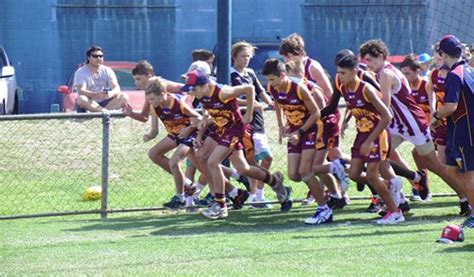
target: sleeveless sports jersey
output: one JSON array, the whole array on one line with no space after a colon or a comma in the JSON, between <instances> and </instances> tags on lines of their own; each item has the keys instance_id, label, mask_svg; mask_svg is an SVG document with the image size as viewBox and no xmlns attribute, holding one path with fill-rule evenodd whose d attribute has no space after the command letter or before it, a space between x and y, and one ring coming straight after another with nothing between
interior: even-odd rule
<instances>
[{"instance_id":1,"label":"sleeveless sports jersey","mask_svg":"<svg viewBox=\"0 0 474 277\"><path fill-rule=\"evenodd\" d=\"M437 68L431 72L430 77L431 82L433 91L434 91L436 99L435 108L436 110L443 105L444 101L445 91L444 83L445 85L445 78L440 76L440 72Z\"/></svg>"},{"instance_id":2,"label":"sleeveless sports jersey","mask_svg":"<svg viewBox=\"0 0 474 277\"><path fill-rule=\"evenodd\" d=\"M392 122L390 126L391 132L413 136L417 136L421 134L425 134L428 128L428 124L423 111L417 104L415 100L410 93L410 87L407 79L396 67L389 63L385 63L384 69L391 71L394 76L400 81L397 87L391 89L391 108L393 116ZM379 80L380 75L377 75L377 79Z\"/></svg>"},{"instance_id":3,"label":"sleeveless sports jersey","mask_svg":"<svg viewBox=\"0 0 474 277\"><path fill-rule=\"evenodd\" d=\"M155 107L152 105L150 105L150 111L161 120L165 127L168 133L174 135L178 135L181 130L191 124L191 117L185 114L184 113L184 108L178 97L172 94L168 94L168 97L170 97L170 103L169 107L160 107L162 106Z\"/></svg>"},{"instance_id":4,"label":"sleeveless sports jersey","mask_svg":"<svg viewBox=\"0 0 474 277\"><path fill-rule=\"evenodd\" d=\"M303 101L298 87L298 83L293 80L289 79L286 88L282 90L278 90L273 87L269 84L268 89L275 100L282 109L285 115L287 120L290 127L290 132L294 132L300 127L304 125L310 114Z\"/></svg>"},{"instance_id":5,"label":"sleeveless sports jersey","mask_svg":"<svg viewBox=\"0 0 474 277\"><path fill-rule=\"evenodd\" d=\"M239 110L239 107L235 98L231 99L223 100L221 97L221 85L214 83L210 83L210 95L202 97L200 100L204 109L206 109L215 122L215 132L219 135L223 134L226 130L237 124L242 124L242 116Z\"/></svg>"},{"instance_id":6,"label":"sleeveless sports jersey","mask_svg":"<svg viewBox=\"0 0 474 277\"><path fill-rule=\"evenodd\" d=\"M365 95L366 88L369 84L363 81L359 80L354 91L349 90L343 85L340 86L341 90L341 93L345 100L348 108L350 109L352 114L356 120L356 126L359 133L367 133L367 138L373 130L377 125L381 118L380 114L375 108L369 101ZM381 94L378 95L382 98Z\"/></svg>"},{"instance_id":7,"label":"sleeveless sports jersey","mask_svg":"<svg viewBox=\"0 0 474 277\"><path fill-rule=\"evenodd\" d=\"M430 103L428 93L429 89L428 86L428 82L424 79L420 78L416 83L416 84L411 85L411 94L415 100L416 102L423 111L425 114L426 121L429 122L431 114Z\"/></svg>"},{"instance_id":8,"label":"sleeveless sports jersey","mask_svg":"<svg viewBox=\"0 0 474 277\"><path fill-rule=\"evenodd\" d=\"M305 63L304 68L304 77L308 80L317 83L316 81L311 74L310 69L311 65L317 62L308 57Z\"/></svg>"}]
</instances>

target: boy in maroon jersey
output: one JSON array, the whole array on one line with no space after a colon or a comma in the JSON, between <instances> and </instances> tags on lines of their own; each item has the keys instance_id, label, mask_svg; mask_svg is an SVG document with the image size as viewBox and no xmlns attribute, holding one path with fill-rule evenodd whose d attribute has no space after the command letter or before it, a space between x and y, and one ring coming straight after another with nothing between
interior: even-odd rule
<instances>
[{"instance_id":1,"label":"boy in maroon jersey","mask_svg":"<svg viewBox=\"0 0 474 277\"><path fill-rule=\"evenodd\" d=\"M196 134L197 124L201 117L194 109L190 107L174 94L169 94L164 91L166 84L158 77L151 77L148 81L145 91L147 102L150 106L149 110L152 116L151 129L142 139L146 142L151 140L157 136L159 132L158 125L158 117L161 121L169 134L159 142L152 148L157 153L161 153L159 160L166 161L168 166L160 166L164 169L171 172L174 178L176 189L176 195L172 198L170 202L164 204L164 208L177 209L185 206L184 182L184 175L179 166L187 155L192 159L195 160L193 149L193 142ZM176 148L171 158L167 158L164 154Z\"/></svg>"},{"instance_id":2,"label":"boy in maroon jersey","mask_svg":"<svg viewBox=\"0 0 474 277\"><path fill-rule=\"evenodd\" d=\"M404 221L403 213L398 208L400 197L401 182L400 178L396 176L387 160L390 149L389 140L389 134L386 129L391 121L391 116L387 107L381 99L381 96L373 86L359 79L358 74L358 58L354 55L346 55L339 60L337 64L337 73L341 83L340 88L340 93L344 98L352 114L356 120L357 134L352 149L352 158L349 171L350 178L360 183L364 164L367 163L367 170L366 179L373 186L387 206L389 211L383 218L377 221L378 224L396 224ZM389 183L389 189L386 188L385 182ZM380 180L380 174L386 182Z\"/></svg>"},{"instance_id":3,"label":"boy in maroon jersey","mask_svg":"<svg viewBox=\"0 0 474 277\"><path fill-rule=\"evenodd\" d=\"M402 142L407 141L415 145L415 149L421 157L428 169L440 177L459 195L464 195L461 185L457 183L453 176L448 173L447 168L438 159L431 137L423 110L417 105L414 99L410 94L409 83L400 71L386 60L388 56L388 50L384 42L380 40L370 40L361 45L360 52L361 58L366 61L368 68L377 73L377 79L380 85L384 103L391 108L393 118L390 128L392 151L394 151ZM422 199L426 199L428 195L428 190L426 186L419 190ZM422 177L414 180L416 183Z\"/></svg>"},{"instance_id":4,"label":"boy in maroon jersey","mask_svg":"<svg viewBox=\"0 0 474 277\"><path fill-rule=\"evenodd\" d=\"M311 168L316 150L316 142L318 129L315 123L319 118L319 110L311 93L304 83L291 80L286 74L285 64L277 59L270 59L265 62L262 72L268 82L268 90L274 98L276 115L280 132L280 143L283 137L288 137L288 143L287 147L288 155L288 175L291 180L296 181L304 181L316 199L319 206L313 216L305 220L305 224L320 224L332 222L332 210L326 203L323 189L319 183L311 172Z\"/></svg>"},{"instance_id":5,"label":"boy in maroon jersey","mask_svg":"<svg viewBox=\"0 0 474 277\"><path fill-rule=\"evenodd\" d=\"M291 208L290 187L283 187L283 175L279 172L272 174L263 168L249 165L243 155L242 139L244 131L244 125L252 121L254 101L247 101L247 111L243 119L240 113L236 98L244 93L247 100L253 100L255 91L253 85L245 85L232 87L220 85L211 81L204 72L197 70L187 73L186 84L182 90L188 91L200 101L207 113L204 117L200 126L200 132L211 121L213 126L208 137L203 142L200 136L202 132L198 134L196 145L200 148L197 154L209 182L210 188L215 197L214 202L209 209L203 212L204 216L213 219L228 217L224 191L226 180L220 164L227 156L240 175L241 174L262 181L270 186L276 193L278 198L282 205L281 210L286 212Z\"/></svg>"}]
</instances>

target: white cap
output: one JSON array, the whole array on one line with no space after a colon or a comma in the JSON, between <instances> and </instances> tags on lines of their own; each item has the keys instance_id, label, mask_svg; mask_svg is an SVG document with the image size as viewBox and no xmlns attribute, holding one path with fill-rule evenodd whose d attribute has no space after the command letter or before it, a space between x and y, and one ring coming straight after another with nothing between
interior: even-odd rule
<instances>
[{"instance_id":1,"label":"white cap","mask_svg":"<svg viewBox=\"0 0 474 277\"><path fill-rule=\"evenodd\" d=\"M194 61L189 67L186 73L182 74L181 77L182 79L186 79L186 74L191 71L196 70L200 70L207 74L209 76L211 75L211 71L210 67L208 63L203 61Z\"/></svg>"}]
</instances>

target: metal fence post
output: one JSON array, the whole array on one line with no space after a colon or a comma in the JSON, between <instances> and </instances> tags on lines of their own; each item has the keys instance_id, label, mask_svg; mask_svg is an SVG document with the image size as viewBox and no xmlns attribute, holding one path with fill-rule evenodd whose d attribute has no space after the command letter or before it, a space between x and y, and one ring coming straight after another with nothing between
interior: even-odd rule
<instances>
[{"instance_id":1,"label":"metal fence post","mask_svg":"<svg viewBox=\"0 0 474 277\"><path fill-rule=\"evenodd\" d=\"M108 199L108 184L109 152L109 137L110 117L110 113L103 113L102 120L102 151L101 174L101 184L102 188L101 205L101 219L107 219Z\"/></svg>"}]
</instances>

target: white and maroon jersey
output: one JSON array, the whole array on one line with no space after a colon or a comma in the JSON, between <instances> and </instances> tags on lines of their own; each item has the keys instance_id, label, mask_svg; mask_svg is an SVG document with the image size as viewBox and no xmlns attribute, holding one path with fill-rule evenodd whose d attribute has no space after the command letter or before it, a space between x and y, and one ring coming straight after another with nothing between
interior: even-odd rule
<instances>
[{"instance_id":1,"label":"white and maroon jersey","mask_svg":"<svg viewBox=\"0 0 474 277\"><path fill-rule=\"evenodd\" d=\"M386 62L383 69L391 71L396 78L398 84L393 88L391 90L391 108L393 119L390 128L390 132L394 134L398 134L404 137L416 137L421 135L425 136L428 132L428 124L424 112L417 104L410 92L411 92L410 86L408 81L401 71L391 64ZM377 79L379 80L379 75L377 75Z\"/></svg>"}]
</instances>

